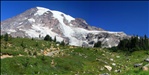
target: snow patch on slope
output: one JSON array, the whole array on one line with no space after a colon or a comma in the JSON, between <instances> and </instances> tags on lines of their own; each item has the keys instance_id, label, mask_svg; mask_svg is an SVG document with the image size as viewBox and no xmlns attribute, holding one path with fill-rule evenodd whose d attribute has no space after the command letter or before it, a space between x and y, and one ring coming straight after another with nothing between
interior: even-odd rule
<instances>
[{"instance_id":1,"label":"snow patch on slope","mask_svg":"<svg viewBox=\"0 0 149 75\"><path fill-rule=\"evenodd\" d=\"M86 34L90 32L91 31L81 28L75 28L75 31L78 33L82 34Z\"/></svg>"},{"instance_id":2,"label":"snow patch on slope","mask_svg":"<svg viewBox=\"0 0 149 75\"><path fill-rule=\"evenodd\" d=\"M41 15L42 15L48 11L54 12L52 13L55 14L60 14L58 15L62 16L62 13L66 19L66 21L67 19L69 23L71 20L75 20L75 18L74 18L69 15L67 15L63 13L58 11L52 10L42 7L35 7L39 10L33 15L38 15L36 14Z\"/></svg>"},{"instance_id":3,"label":"snow patch on slope","mask_svg":"<svg viewBox=\"0 0 149 75\"><path fill-rule=\"evenodd\" d=\"M48 11L49 11L49 9L41 7L35 7L39 10L33 15L42 15Z\"/></svg>"},{"instance_id":4,"label":"snow patch on slope","mask_svg":"<svg viewBox=\"0 0 149 75\"><path fill-rule=\"evenodd\" d=\"M32 23L33 22L35 22L35 19L31 18L27 20Z\"/></svg>"},{"instance_id":5,"label":"snow patch on slope","mask_svg":"<svg viewBox=\"0 0 149 75\"><path fill-rule=\"evenodd\" d=\"M10 29L6 32L9 34L13 32L16 32L16 30Z\"/></svg>"},{"instance_id":6,"label":"snow patch on slope","mask_svg":"<svg viewBox=\"0 0 149 75\"><path fill-rule=\"evenodd\" d=\"M46 37L44 36L49 35L52 37L53 40L56 35L57 41L61 42L63 39L64 38L59 37L59 35L53 32L52 33L52 28L50 29L46 27L41 26L43 25L37 24L39 25L32 25L32 29L27 30L23 30L31 37L36 38L40 37L38 36L41 35L41 37Z\"/></svg>"},{"instance_id":7,"label":"snow patch on slope","mask_svg":"<svg viewBox=\"0 0 149 75\"><path fill-rule=\"evenodd\" d=\"M75 20L75 18L74 18L69 15L67 15L63 13L67 21L68 19L68 22L71 22L71 20Z\"/></svg>"},{"instance_id":8,"label":"snow patch on slope","mask_svg":"<svg viewBox=\"0 0 149 75\"><path fill-rule=\"evenodd\" d=\"M99 34L99 33L103 33L114 34L118 36L122 36L118 33L122 33L124 37L126 34L122 32L117 32L107 31L103 31L91 30L93 31L88 31L88 33Z\"/></svg>"},{"instance_id":9,"label":"snow patch on slope","mask_svg":"<svg viewBox=\"0 0 149 75\"><path fill-rule=\"evenodd\" d=\"M64 13L57 11L50 11L53 13L53 17L59 20L60 24L59 24L62 31L64 35L64 36L69 38L69 44L71 45L80 46L79 40L74 37L76 35L73 35L77 32L74 30L75 29L71 27L64 24L63 20L64 20L64 17L65 17L68 21L74 20L74 18L70 17L72 16L66 15ZM65 16L63 17L62 14ZM77 31L78 31L78 30L77 29Z\"/></svg>"},{"instance_id":10,"label":"snow patch on slope","mask_svg":"<svg viewBox=\"0 0 149 75\"><path fill-rule=\"evenodd\" d=\"M18 23L20 24L24 23L22 22Z\"/></svg>"},{"instance_id":11,"label":"snow patch on slope","mask_svg":"<svg viewBox=\"0 0 149 75\"><path fill-rule=\"evenodd\" d=\"M63 18L64 19L61 15L62 13L58 11L50 11L53 13L53 17L59 20L59 21L61 25L60 26L62 30L62 31L64 34L64 35L68 37L68 36L72 36L70 35L74 33L72 29L72 27L71 29L68 25L67 27L63 22Z\"/></svg>"},{"instance_id":12,"label":"snow patch on slope","mask_svg":"<svg viewBox=\"0 0 149 75\"><path fill-rule=\"evenodd\" d=\"M82 21L86 24L89 24L85 21Z\"/></svg>"}]
</instances>

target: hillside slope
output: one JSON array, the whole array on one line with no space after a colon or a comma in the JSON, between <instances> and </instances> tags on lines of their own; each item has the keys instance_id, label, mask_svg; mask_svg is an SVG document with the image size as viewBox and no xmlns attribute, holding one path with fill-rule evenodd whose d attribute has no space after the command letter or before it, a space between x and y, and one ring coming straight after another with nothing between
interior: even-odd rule
<instances>
[{"instance_id":1,"label":"hillside slope","mask_svg":"<svg viewBox=\"0 0 149 75\"><path fill-rule=\"evenodd\" d=\"M1 40L1 75L6 75L15 74L13 75L20 74L28 74L26 75L33 74L37 74L44 75L42 74L53 75L71 75L69 74L76 75L74 74L83 75L132 75L148 75L149 71L145 71L141 70L141 67L148 64L148 62L143 60L148 58L149 56L149 52L147 51L140 50L135 52L130 55L127 54L129 53L121 52L114 52L108 49L100 48L84 48L72 46L64 46L54 43L56 42L51 42L42 40L23 38L11 38L6 42L3 37ZM138 67L134 67L135 64L139 64L142 63L142 65Z\"/></svg>"}]
</instances>

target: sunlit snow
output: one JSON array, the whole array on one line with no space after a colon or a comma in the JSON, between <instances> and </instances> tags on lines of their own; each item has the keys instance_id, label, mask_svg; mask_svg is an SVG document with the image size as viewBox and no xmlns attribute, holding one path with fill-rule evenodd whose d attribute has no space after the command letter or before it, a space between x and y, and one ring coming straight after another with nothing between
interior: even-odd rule
<instances>
[{"instance_id":1,"label":"sunlit snow","mask_svg":"<svg viewBox=\"0 0 149 75\"><path fill-rule=\"evenodd\" d=\"M38 9L36 13L33 15L43 15L45 13L49 13L46 11L49 11L53 13L53 17L57 19L59 22L59 24L57 25L59 25L61 29L60 29L64 36L69 38L69 43L70 45L81 46L84 41L81 40L80 42L79 38L80 40L79 36L83 36L81 38L86 36L89 33L96 34L103 33L116 34L118 36L119 36L118 33L121 33L119 32L115 32L105 31L91 30L92 31L83 28L73 27L72 26L74 25L70 24L70 26L66 25L64 22L64 17L69 23L73 20L74 20L76 19L70 16L71 15L67 15L64 13L59 11L51 10L46 8L40 7L35 7ZM43 37L47 35L47 34L51 36L53 39L56 35L56 37L58 41L62 41L64 39L56 33L52 32L52 28L50 29L47 27L43 27L43 25L39 24L37 25L32 25L32 29L28 30L26 30L26 32L29 36L34 37L39 37L39 35L43 36ZM31 22L35 22L36 21L32 18L29 18L31 19L27 19ZM84 20L83 22L86 24L87 24ZM97 41L99 40L95 39L93 40ZM106 39L107 42L110 39Z\"/></svg>"},{"instance_id":2,"label":"sunlit snow","mask_svg":"<svg viewBox=\"0 0 149 75\"><path fill-rule=\"evenodd\" d=\"M32 23L33 22L35 22L35 19L31 18L27 20Z\"/></svg>"},{"instance_id":3,"label":"sunlit snow","mask_svg":"<svg viewBox=\"0 0 149 75\"><path fill-rule=\"evenodd\" d=\"M41 7L35 7L39 10L33 15L42 15L46 12L50 10L49 9Z\"/></svg>"}]
</instances>

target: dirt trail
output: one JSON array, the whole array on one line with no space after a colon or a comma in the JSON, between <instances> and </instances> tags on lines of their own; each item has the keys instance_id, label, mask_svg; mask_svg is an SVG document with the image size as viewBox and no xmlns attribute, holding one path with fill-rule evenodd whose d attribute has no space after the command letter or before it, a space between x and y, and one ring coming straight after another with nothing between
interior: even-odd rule
<instances>
[{"instance_id":1,"label":"dirt trail","mask_svg":"<svg viewBox=\"0 0 149 75\"><path fill-rule=\"evenodd\" d=\"M54 54L60 52L57 50L55 51L49 52L46 54L44 55L49 56L53 56ZM11 55L3 55L2 54L1 59L7 58L10 58L14 56ZM22 55L17 55L20 56L24 56Z\"/></svg>"},{"instance_id":2,"label":"dirt trail","mask_svg":"<svg viewBox=\"0 0 149 75\"><path fill-rule=\"evenodd\" d=\"M14 56L8 55L3 55L2 54L1 59L8 58L10 58Z\"/></svg>"}]
</instances>

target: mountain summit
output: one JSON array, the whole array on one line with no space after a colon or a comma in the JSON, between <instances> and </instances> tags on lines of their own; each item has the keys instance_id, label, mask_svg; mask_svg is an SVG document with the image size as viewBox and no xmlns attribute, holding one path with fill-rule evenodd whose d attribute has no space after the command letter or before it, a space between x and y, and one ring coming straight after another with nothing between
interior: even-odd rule
<instances>
[{"instance_id":1,"label":"mountain summit","mask_svg":"<svg viewBox=\"0 0 149 75\"><path fill-rule=\"evenodd\" d=\"M84 20L80 18L74 18L62 12L48 9L43 7L35 7L37 8L32 8L26 11L25 12L14 17L1 22L1 34L9 33L12 37L19 37L38 38L42 38L46 36L47 35L49 35L54 39L55 36L57 40L58 41L60 42L64 40L65 42L75 46L82 46L91 47L95 45L93 44L101 40L102 44L102 47L108 47L117 46L120 40L125 38L129 38L129 36L122 32L112 32L103 30L103 29L91 26Z\"/></svg>"}]
</instances>

